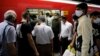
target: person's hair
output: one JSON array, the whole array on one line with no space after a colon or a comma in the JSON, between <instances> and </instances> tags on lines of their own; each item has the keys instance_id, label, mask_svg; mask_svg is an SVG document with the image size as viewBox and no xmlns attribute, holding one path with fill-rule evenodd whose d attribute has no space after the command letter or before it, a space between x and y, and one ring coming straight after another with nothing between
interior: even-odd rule
<instances>
[{"instance_id":1,"label":"person's hair","mask_svg":"<svg viewBox=\"0 0 100 56\"><path fill-rule=\"evenodd\" d=\"M4 19L8 21L13 21L11 20L16 19L17 15L15 11L13 10L7 10L4 14Z\"/></svg>"},{"instance_id":2,"label":"person's hair","mask_svg":"<svg viewBox=\"0 0 100 56\"><path fill-rule=\"evenodd\" d=\"M57 15L55 16L60 16L60 14L58 13L54 13Z\"/></svg>"},{"instance_id":3,"label":"person's hair","mask_svg":"<svg viewBox=\"0 0 100 56\"><path fill-rule=\"evenodd\" d=\"M48 13L46 13L46 16L50 16L50 14Z\"/></svg>"},{"instance_id":4,"label":"person's hair","mask_svg":"<svg viewBox=\"0 0 100 56\"><path fill-rule=\"evenodd\" d=\"M24 19L28 19L27 18L29 14L28 12L24 12L22 16Z\"/></svg>"},{"instance_id":5,"label":"person's hair","mask_svg":"<svg viewBox=\"0 0 100 56\"><path fill-rule=\"evenodd\" d=\"M75 21L78 20L79 17L75 15L72 16Z\"/></svg>"},{"instance_id":6,"label":"person's hair","mask_svg":"<svg viewBox=\"0 0 100 56\"><path fill-rule=\"evenodd\" d=\"M43 22L45 22L45 17L44 16L40 16L39 19L40 20Z\"/></svg>"},{"instance_id":7,"label":"person's hair","mask_svg":"<svg viewBox=\"0 0 100 56\"><path fill-rule=\"evenodd\" d=\"M61 16L62 20L67 20L67 17L63 16Z\"/></svg>"},{"instance_id":8,"label":"person's hair","mask_svg":"<svg viewBox=\"0 0 100 56\"><path fill-rule=\"evenodd\" d=\"M6 19L7 21L11 21L14 17L11 15L7 16Z\"/></svg>"},{"instance_id":9,"label":"person's hair","mask_svg":"<svg viewBox=\"0 0 100 56\"><path fill-rule=\"evenodd\" d=\"M97 11L95 11L91 13L90 16L99 16L100 13Z\"/></svg>"},{"instance_id":10,"label":"person's hair","mask_svg":"<svg viewBox=\"0 0 100 56\"><path fill-rule=\"evenodd\" d=\"M82 10L84 10L85 14L87 14L88 6L86 3L81 3L76 6L76 7Z\"/></svg>"}]
</instances>

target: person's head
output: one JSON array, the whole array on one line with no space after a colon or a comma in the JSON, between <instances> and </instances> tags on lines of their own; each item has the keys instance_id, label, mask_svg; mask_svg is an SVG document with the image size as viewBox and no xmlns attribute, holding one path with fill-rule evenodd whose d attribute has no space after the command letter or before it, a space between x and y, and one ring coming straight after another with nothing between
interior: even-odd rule
<instances>
[{"instance_id":1,"label":"person's head","mask_svg":"<svg viewBox=\"0 0 100 56\"><path fill-rule=\"evenodd\" d=\"M64 23L65 23L67 18L65 16L61 16L61 18L63 22Z\"/></svg>"},{"instance_id":2,"label":"person's head","mask_svg":"<svg viewBox=\"0 0 100 56\"><path fill-rule=\"evenodd\" d=\"M91 19L96 20L99 14L99 12L97 11L95 11L91 13L90 16Z\"/></svg>"},{"instance_id":3,"label":"person's head","mask_svg":"<svg viewBox=\"0 0 100 56\"><path fill-rule=\"evenodd\" d=\"M92 22L97 23L99 18L100 13L97 11L92 12L90 15L90 19L91 17Z\"/></svg>"},{"instance_id":4,"label":"person's head","mask_svg":"<svg viewBox=\"0 0 100 56\"><path fill-rule=\"evenodd\" d=\"M73 15L73 19L76 21L77 21L79 17L75 15Z\"/></svg>"},{"instance_id":5,"label":"person's head","mask_svg":"<svg viewBox=\"0 0 100 56\"><path fill-rule=\"evenodd\" d=\"M15 11L13 10L7 10L4 14L4 19L10 22L14 23L16 19L17 15Z\"/></svg>"},{"instance_id":6,"label":"person's head","mask_svg":"<svg viewBox=\"0 0 100 56\"><path fill-rule=\"evenodd\" d=\"M59 13L55 13L54 15L54 19L58 19L60 16L60 14Z\"/></svg>"},{"instance_id":7,"label":"person's head","mask_svg":"<svg viewBox=\"0 0 100 56\"><path fill-rule=\"evenodd\" d=\"M81 15L86 15L88 10L88 5L85 3L81 3L77 5L76 8L75 15L79 17L83 16Z\"/></svg>"},{"instance_id":8,"label":"person's head","mask_svg":"<svg viewBox=\"0 0 100 56\"><path fill-rule=\"evenodd\" d=\"M46 13L46 16L50 16L50 14L48 13Z\"/></svg>"},{"instance_id":9,"label":"person's head","mask_svg":"<svg viewBox=\"0 0 100 56\"><path fill-rule=\"evenodd\" d=\"M38 15L43 15L43 11L40 11Z\"/></svg>"},{"instance_id":10,"label":"person's head","mask_svg":"<svg viewBox=\"0 0 100 56\"><path fill-rule=\"evenodd\" d=\"M47 18L48 17L52 17L53 16L49 13L46 13Z\"/></svg>"},{"instance_id":11,"label":"person's head","mask_svg":"<svg viewBox=\"0 0 100 56\"><path fill-rule=\"evenodd\" d=\"M24 23L28 23L29 17L29 13L28 12L24 12L22 15L22 21L20 22Z\"/></svg>"},{"instance_id":12,"label":"person's head","mask_svg":"<svg viewBox=\"0 0 100 56\"><path fill-rule=\"evenodd\" d=\"M44 16L40 16L38 19L38 23L40 24L45 22L45 17Z\"/></svg>"}]
</instances>

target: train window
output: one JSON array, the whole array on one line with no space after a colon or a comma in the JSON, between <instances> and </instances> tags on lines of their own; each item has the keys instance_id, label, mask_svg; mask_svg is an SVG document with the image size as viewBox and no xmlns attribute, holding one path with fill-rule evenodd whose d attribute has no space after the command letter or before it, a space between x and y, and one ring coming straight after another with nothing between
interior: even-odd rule
<instances>
[{"instance_id":1,"label":"train window","mask_svg":"<svg viewBox=\"0 0 100 56\"><path fill-rule=\"evenodd\" d=\"M51 16L55 14L55 13L59 13L57 14L61 15L61 10L51 9L40 9L28 8L27 11L29 11L30 15L30 16L31 19L29 20L33 21L34 19L38 19L39 16L44 16L45 17L49 14Z\"/></svg>"}]
</instances>

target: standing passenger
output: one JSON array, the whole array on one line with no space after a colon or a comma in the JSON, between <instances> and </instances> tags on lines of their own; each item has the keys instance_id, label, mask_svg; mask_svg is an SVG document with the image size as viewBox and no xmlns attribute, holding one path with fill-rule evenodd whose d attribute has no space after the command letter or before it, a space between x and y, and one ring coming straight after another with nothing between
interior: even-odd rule
<instances>
[{"instance_id":1,"label":"standing passenger","mask_svg":"<svg viewBox=\"0 0 100 56\"><path fill-rule=\"evenodd\" d=\"M54 33L53 46L53 50L55 54L60 54L60 45L59 36L61 28L60 17L61 16L57 13L55 13L53 17L54 19L52 21L52 29Z\"/></svg>"},{"instance_id":2,"label":"standing passenger","mask_svg":"<svg viewBox=\"0 0 100 56\"><path fill-rule=\"evenodd\" d=\"M16 32L14 27L14 23L16 19L16 15L15 11L11 10L9 10L5 12L4 17L5 20L4 21L0 23L0 56L17 56L16 49L15 45L14 44L16 41Z\"/></svg>"},{"instance_id":3,"label":"standing passenger","mask_svg":"<svg viewBox=\"0 0 100 56\"><path fill-rule=\"evenodd\" d=\"M100 23L99 25L100 21L100 19L98 19L99 12L97 11L92 12L90 15L90 19L91 17L92 23L91 21L93 28L93 38L94 42L95 52L94 54L97 53L97 50L99 53L100 56L100 44L99 46L100 40L100 29L99 31L100 27ZM98 50L97 49L96 51L96 47L98 47Z\"/></svg>"},{"instance_id":4,"label":"standing passenger","mask_svg":"<svg viewBox=\"0 0 100 56\"><path fill-rule=\"evenodd\" d=\"M31 30L32 32L31 26L28 21L29 17L28 19L29 15L26 11L22 16L22 23L19 29L17 30L19 30L18 34L19 32L18 45L18 52L19 56L35 56L33 55L35 51L36 56L39 56L39 54L36 48L34 41L32 37Z\"/></svg>"},{"instance_id":5,"label":"standing passenger","mask_svg":"<svg viewBox=\"0 0 100 56\"><path fill-rule=\"evenodd\" d=\"M68 19L64 16L62 16L61 27L61 31L60 36L61 44L62 54L63 54L65 50L66 50L72 39L71 36L72 38L71 34L72 36L72 24L65 19Z\"/></svg>"},{"instance_id":6,"label":"standing passenger","mask_svg":"<svg viewBox=\"0 0 100 56\"><path fill-rule=\"evenodd\" d=\"M36 25L34 29L34 35L36 38L36 40L37 48L40 54L40 56L52 56L52 45L53 41L52 41L54 36L53 32L51 28L52 27L50 27L45 24L45 17L41 16L40 18L39 16L39 22L38 20L39 25Z\"/></svg>"},{"instance_id":7,"label":"standing passenger","mask_svg":"<svg viewBox=\"0 0 100 56\"><path fill-rule=\"evenodd\" d=\"M52 27L52 22L53 18L51 14L50 13L46 13L46 24L51 27Z\"/></svg>"},{"instance_id":8,"label":"standing passenger","mask_svg":"<svg viewBox=\"0 0 100 56\"><path fill-rule=\"evenodd\" d=\"M77 32L76 43L76 56L94 56L92 55L93 53L93 52L92 48L89 48L93 46L93 42L92 29L92 24L90 19L87 15L87 13L88 7L86 3L81 3L77 5L76 8L75 15L79 17L78 22Z\"/></svg>"}]
</instances>

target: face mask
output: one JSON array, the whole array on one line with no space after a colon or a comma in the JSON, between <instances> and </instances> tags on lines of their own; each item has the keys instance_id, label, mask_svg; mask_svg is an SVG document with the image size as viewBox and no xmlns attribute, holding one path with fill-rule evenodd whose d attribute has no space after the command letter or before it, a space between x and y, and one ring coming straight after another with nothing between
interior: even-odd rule
<instances>
[{"instance_id":1,"label":"face mask","mask_svg":"<svg viewBox=\"0 0 100 56\"><path fill-rule=\"evenodd\" d=\"M83 13L83 11L81 10L76 10L75 13L76 16L80 17Z\"/></svg>"},{"instance_id":2,"label":"face mask","mask_svg":"<svg viewBox=\"0 0 100 56\"><path fill-rule=\"evenodd\" d=\"M100 18L96 18L98 19L94 20L94 23L100 23Z\"/></svg>"}]
</instances>

